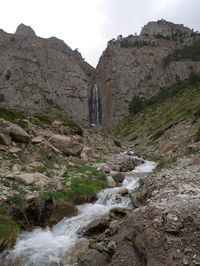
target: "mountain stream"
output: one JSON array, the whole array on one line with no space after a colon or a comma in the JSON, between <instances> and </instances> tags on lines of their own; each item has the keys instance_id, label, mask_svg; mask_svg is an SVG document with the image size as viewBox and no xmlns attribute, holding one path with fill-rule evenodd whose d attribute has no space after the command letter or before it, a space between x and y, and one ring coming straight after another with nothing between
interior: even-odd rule
<instances>
[{"instance_id":1,"label":"mountain stream","mask_svg":"<svg viewBox=\"0 0 200 266\"><path fill-rule=\"evenodd\" d=\"M74 217L64 219L57 224L52 229L48 228L44 229L40 228L36 228L31 232L21 232L13 249L8 252L7 255L4 254L1 259L1 265L6 266L14 265L27 266L53 266L60 265L60 258L67 253L80 239L77 233L83 227L84 227L92 221L104 214L109 212L110 209L114 207L132 208L130 200L128 196L124 197L118 193L121 188L126 188L130 191L138 186L139 175L142 174L152 172L156 165L156 163L149 161L145 161L145 163L140 165L126 175L122 185L123 187L109 188L102 190L98 193L96 202L80 205L78 206L79 214Z\"/></svg>"}]
</instances>

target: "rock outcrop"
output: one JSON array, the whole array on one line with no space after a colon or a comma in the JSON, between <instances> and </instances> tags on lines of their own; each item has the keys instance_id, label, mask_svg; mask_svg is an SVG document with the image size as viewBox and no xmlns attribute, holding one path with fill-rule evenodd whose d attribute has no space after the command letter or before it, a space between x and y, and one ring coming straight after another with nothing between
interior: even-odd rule
<instances>
[{"instance_id":1,"label":"rock outcrop","mask_svg":"<svg viewBox=\"0 0 200 266\"><path fill-rule=\"evenodd\" d=\"M18 26L16 31L15 34L21 36L26 36L31 37L29 36L36 37L36 35L33 29L29 26L27 26L22 23L23 24L21 24Z\"/></svg>"},{"instance_id":2,"label":"rock outcrop","mask_svg":"<svg viewBox=\"0 0 200 266\"><path fill-rule=\"evenodd\" d=\"M15 34L9 34L1 30L0 33L0 105L7 108L11 108L30 113L53 113L58 109L69 116L83 123L87 123L88 119L88 85L94 70L90 65L86 63L77 50L74 51L61 40L54 37L47 39L41 38L36 36L34 31L28 26L19 25Z\"/></svg>"},{"instance_id":3,"label":"rock outcrop","mask_svg":"<svg viewBox=\"0 0 200 266\"><path fill-rule=\"evenodd\" d=\"M179 80L183 80L188 78L192 71L200 72L200 64L198 60L188 59L178 59L173 60L167 64L163 64L163 60L176 49L190 44L199 39L199 34L182 25L175 24L161 20L156 22L151 22L144 26L140 35L136 36L130 35L125 38L119 37L108 42L108 46L101 57L97 67L96 76L94 79L94 84L97 84L100 92L101 112L101 123L107 126L112 126L129 114L129 104L134 96L138 96L146 98L153 96L163 88L169 87Z\"/></svg>"}]
</instances>

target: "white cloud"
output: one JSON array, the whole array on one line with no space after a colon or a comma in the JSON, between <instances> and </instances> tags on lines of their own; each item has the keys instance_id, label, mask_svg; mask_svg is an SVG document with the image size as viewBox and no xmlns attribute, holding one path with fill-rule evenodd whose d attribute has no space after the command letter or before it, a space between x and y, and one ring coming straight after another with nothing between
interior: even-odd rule
<instances>
[{"instance_id":1,"label":"white cloud","mask_svg":"<svg viewBox=\"0 0 200 266\"><path fill-rule=\"evenodd\" d=\"M137 0L57 0L6 0L1 3L0 27L6 31L11 33L15 32L17 26L21 23L29 25L33 28L38 36L47 37L55 36L63 40L74 49L78 47L83 56L86 60L95 65L99 56L105 48L108 40L120 34L124 36L135 32L139 33L143 25L150 21L157 20L163 18L178 23L182 23L197 30L199 29L199 19L200 1L198 0Z\"/></svg>"}]
</instances>

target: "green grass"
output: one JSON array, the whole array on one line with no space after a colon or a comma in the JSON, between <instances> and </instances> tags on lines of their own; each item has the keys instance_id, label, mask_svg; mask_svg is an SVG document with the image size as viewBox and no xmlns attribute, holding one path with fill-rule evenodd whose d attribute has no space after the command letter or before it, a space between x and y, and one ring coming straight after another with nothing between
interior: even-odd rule
<instances>
[{"instance_id":1,"label":"green grass","mask_svg":"<svg viewBox=\"0 0 200 266\"><path fill-rule=\"evenodd\" d=\"M83 134L83 130L82 128L79 124L72 120L69 120L68 118L61 115L60 116L58 114L58 117L56 116L53 118L45 114L27 115L12 109L8 109L3 107L0 107L0 118L2 118L11 122L16 123L20 126L22 127L26 127L27 125L27 120L29 120L33 123L39 126L47 125L51 125L55 119L59 119L60 117L61 116L62 120L63 122L64 120L63 126L71 129L75 132L74 133L82 136Z\"/></svg>"},{"instance_id":2,"label":"green grass","mask_svg":"<svg viewBox=\"0 0 200 266\"><path fill-rule=\"evenodd\" d=\"M7 201L11 203L19 204L22 203L23 199L23 197L22 193L17 193L15 194L11 195L13 196L8 197Z\"/></svg>"},{"instance_id":3,"label":"green grass","mask_svg":"<svg viewBox=\"0 0 200 266\"><path fill-rule=\"evenodd\" d=\"M2 180L1 182L4 186L9 187L11 187L12 186L10 182L11 181L6 180Z\"/></svg>"},{"instance_id":4,"label":"green grass","mask_svg":"<svg viewBox=\"0 0 200 266\"><path fill-rule=\"evenodd\" d=\"M64 122L63 125L64 126L69 128L73 130L74 132L75 133L81 136L83 135L83 131L82 127L75 122L71 120L70 121Z\"/></svg>"},{"instance_id":5,"label":"green grass","mask_svg":"<svg viewBox=\"0 0 200 266\"><path fill-rule=\"evenodd\" d=\"M140 187L144 186L145 184L145 180L142 178L140 178L138 182Z\"/></svg>"},{"instance_id":6,"label":"green grass","mask_svg":"<svg viewBox=\"0 0 200 266\"><path fill-rule=\"evenodd\" d=\"M34 167L34 170L37 172L41 173L45 173L47 169L47 167L42 165Z\"/></svg>"},{"instance_id":7,"label":"green grass","mask_svg":"<svg viewBox=\"0 0 200 266\"><path fill-rule=\"evenodd\" d=\"M27 116L26 115L21 113L14 110L8 109L1 107L0 108L0 117L4 119L9 121L14 122L17 120L15 119L27 119Z\"/></svg>"},{"instance_id":8,"label":"green grass","mask_svg":"<svg viewBox=\"0 0 200 266\"><path fill-rule=\"evenodd\" d=\"M103 172L99 171L92 167L88 165L82 164L78 164L80 165L70 166L68 167L67 171L63 176L63 183L62 181L63 189L57 192L53 191L47 191L42 193L41 195L41 199L45 199L49 197L53 197L56 200L64 199L65 200L75 204L80 204L91 201L91 200L95 198L96 192L107 187L106 179L106 175ZM69 186L65 185L69 182L72 184ZM82 174L82 176L78 178L78 174Z\"/></svg>"},{"instance_id":9,"label":"green grass","mask_svg":"<svg viewBox=\"0 0 200 266\"><path fill-rule=\"evenodd\" d=\"M165 160L161 160L159 164L157 166L155 170L156 172L160 172L161 170L170 166L171 165L176 163L177 159L176 157L172 157L172 158Z\"/></svg>"},{"instance_id":10,"label":"green grass","mask_svg":"<svg viewBox=\"0 0 200 266\"><path fill-rule=\"evenodd\" d=\"M143 109L140 113L128 117L118 125L112 129L112 133L119 139L125 139L131 141L135 139L135 136L140 136L134 141L146 140L149 144L157 141L164 134L167 129L180 121L189 117L194 118L198 121L199 117L200 85L195 85L186 87L180 92L174 95L165 98L159 97L159 99L154 101Z\"/></svg>"},{"instance_id":11,"label":"green grass","mask_svg":"<svg viewBox=\"0 0 200 266\"><path fill-rule=\"evenodd\" d=\"M7 248L11 248L14 244L19 233L19 229L20 230L18 225L8 217L3 215L0 215L0 251L2 251Z\"/></svg>"}]
</instances>

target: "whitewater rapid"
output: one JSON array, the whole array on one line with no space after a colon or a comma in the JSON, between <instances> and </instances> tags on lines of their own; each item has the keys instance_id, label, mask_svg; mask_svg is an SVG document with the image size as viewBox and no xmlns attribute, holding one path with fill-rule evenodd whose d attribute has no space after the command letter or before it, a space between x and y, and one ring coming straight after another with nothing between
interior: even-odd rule
<instances>
[{"instance_id":1,"label":"whitewater rapid","mask_svg":"<svg viewBox=\"0 0 200 266\"><path fill-rule=\"evenodd\" d=\"M44 229L40 228L36 228L31 232L23 232L20 234L14 247L8 254L1 257L2 266L18 265L21 266L53 266L60 265L60 259L65 254L80 240L78 233L81 229L95 219L106 213L108 213L112 207L132 208L129 196L124 197L118 193L122 188L126 188L130 191L134 189L138 186L138 177L134 177L135 174L152 172L156 166L156 162L146 161L134 169L133 171L126 175L121 187L112 188L108 188L100 191L97 196L97 200L94 204L90 203L77 206L79 213L77 216L70 218L66 218L57 224L52 229L48 228Z\"/></svg>"}]
</instances>

